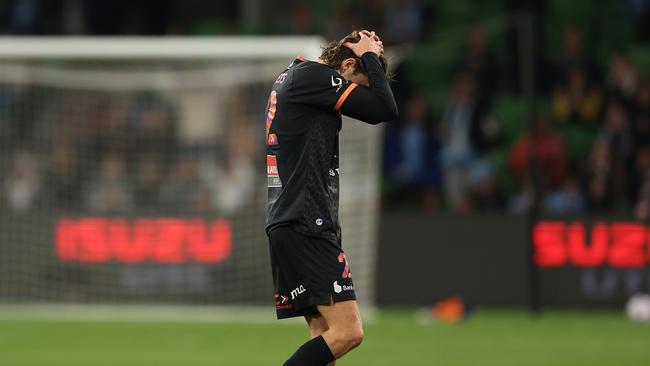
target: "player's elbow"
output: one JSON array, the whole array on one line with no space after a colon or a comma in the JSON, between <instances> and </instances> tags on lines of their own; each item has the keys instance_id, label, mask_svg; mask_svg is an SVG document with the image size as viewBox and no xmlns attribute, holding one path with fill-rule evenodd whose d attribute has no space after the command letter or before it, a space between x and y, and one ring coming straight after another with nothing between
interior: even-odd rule
<instances>
[{"instance_id":1,"label":"player's elbow","mask_svg":"<svg viewBox=\"0 0 650 366\"><path fill-rule=\"evenodd\" d=\"M387 110L387 115L385 121L392 121L397 119L399 115L399 113L396 105L394 101L393 103L389 103Z\"/></svg>"},{"instance_id":2,"label":"player's elbow","mask_svg":"<svg viewBox=\"0 0 650 366\"><path fill-rule=\"evenodd\" d=\"M391 105L381 106L383 107L377 111L379 112L374 120L374 124L376 124L382 122L388 122L396 120L398 117L398 112L397 107L393 104Z\"/></svg>"}]
</instances>

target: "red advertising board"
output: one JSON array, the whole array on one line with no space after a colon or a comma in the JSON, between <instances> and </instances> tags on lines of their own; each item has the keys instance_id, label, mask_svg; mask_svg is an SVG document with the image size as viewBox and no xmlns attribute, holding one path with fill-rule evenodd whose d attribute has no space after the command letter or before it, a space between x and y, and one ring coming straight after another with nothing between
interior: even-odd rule
<instances>
[{"instance_id":1,"label":"red advertising board","mask_svg":"<svg viewBox=\"0 0 650 366\"><path fill-rule=\"evenodd\" d=\"M231 253L231 226L228 221L219 219L210 221L199 219L169 218L145 218L129 220L121 218L106 218L89 217L85 218L64 218L57 221L55 240L56 254L59 260L69 262L102 263L112 261L127 263L153 262L162 263L182 263L191 261L199 263L218 263L227 259Z\"/></svg>"},{"instance_id":2,"label":"red advertising board","mask_svg":"<svg viewBox=\"0 0 650 366\"><path fill-rule=\"evenodd\" d=\"M572 266L583 268L591 268L605 265L614 268L641 268L650 263L650 228L638 223L630 222L598 222L590 226L582 222L541 221L536 224L533 230L534 260L539 267L549 267Z\"/></svg>"}]
</instances>

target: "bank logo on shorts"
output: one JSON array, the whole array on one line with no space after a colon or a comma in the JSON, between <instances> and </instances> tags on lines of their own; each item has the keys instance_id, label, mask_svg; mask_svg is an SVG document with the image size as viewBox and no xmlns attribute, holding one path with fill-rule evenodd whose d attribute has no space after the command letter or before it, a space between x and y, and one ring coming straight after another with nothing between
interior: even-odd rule
<instances>
[{"instance_id":1,"label":"bank logo on shorts","mask_svg":"<svg viewBox=\"0 0 650 366\"><path fill-rule=\"evenodd\" d=\"M338 281L335 281L333 284L334 289L335 293L340 293L342 292L342 288L338 283Z\"/></svg>"},{"instance_id":2,"label":"bank logo on shorts","mask_svg":"<svg viewBox=\"0 0 650 366\"><path fill-rule=\"evenodd\" d=\"M267 155L267 170L268 188L278 188L282 187L282 183L280 179L277 165L277 161L276 156L272 155Z\"/></svg>"},{"instance_id":3,"label":"bank logo on shorts","mask_svg":"<svg viewBox=\"0 0 650 366\"><path fill-rule=\"evenodd\" d=\"M350 291L354 290L354 286L352 285L340 285L339 286L338 281L334 281L333 285L334 291L337 294L342 292L343 291Z\"/></svg>"}]
</instances>

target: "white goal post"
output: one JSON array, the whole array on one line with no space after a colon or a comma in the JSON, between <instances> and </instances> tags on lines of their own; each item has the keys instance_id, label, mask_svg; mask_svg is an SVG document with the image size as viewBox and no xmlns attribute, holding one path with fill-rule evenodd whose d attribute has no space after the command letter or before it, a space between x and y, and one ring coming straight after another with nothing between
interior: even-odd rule
<instances>
[{"instance_id":1,"label":"white goal post","mask_svg":"<svg viewBox=\"0 0 650 366\"><path fill-rule=\"evenodd\" d=\"M298 52L306 57L314 59L320 55L320 48L324 42L321 37L311 36L271 37L245 36L220 36L218 37L54 37L0 37L0 55L5 59L49 59L53 58L76 59L161 59L165 60L198 59L254 59L285 58Z\"/></svg>"},{"instance_id":2,"label":"white goal post","mask_svg":"<svg viewBox=\"0 0 650 366\"><path fill-rule=\"evenodd\" d=\"M171 304L211 306L273 306L269 253L264 228L266 193L264 165L264 108L273 78L297 55L316 60L325 41L313 36L274 37L225 36L221 37L97 37L0 37L0 170L0 283L0 303L106 304ZM360 304L364 307L374 307L381 143L381 128L345 118L341 135L341 220L344 248L348 254Z\"/></svg>"}]
</instances>

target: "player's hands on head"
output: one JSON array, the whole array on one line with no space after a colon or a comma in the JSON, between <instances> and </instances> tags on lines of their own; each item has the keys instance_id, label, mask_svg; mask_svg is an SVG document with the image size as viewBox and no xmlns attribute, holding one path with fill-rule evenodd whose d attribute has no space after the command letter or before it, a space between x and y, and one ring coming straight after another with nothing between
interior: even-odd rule
<instances>
[{"instance_id":1,"label":"player's hands on head","mask_svg":"<svg viewBox=\"0 0 650 366\"><path fill-rule=\"evenodd\" d=\"M364 53L368 52L372 52L379 56L383 51L383 43L375 33L373 30L372 32L365 30L359 32L360 36L359 42L355 43L347 42L343 44L345 46L349 48L354 52L357 57L361 57Z\"/></svg>"},{"instance_id":2,"label":"player's hands on head","mask_svg":"<svg viewBox=\"0 0 650 366\"><path fill-rule=\"evenodd\" d=\"M363 30L359 33L367 34L366 35L371 38L379 44L383 51L383 43L380 39L379 36L373 31Z\"/></svg>"}]
</instances>

